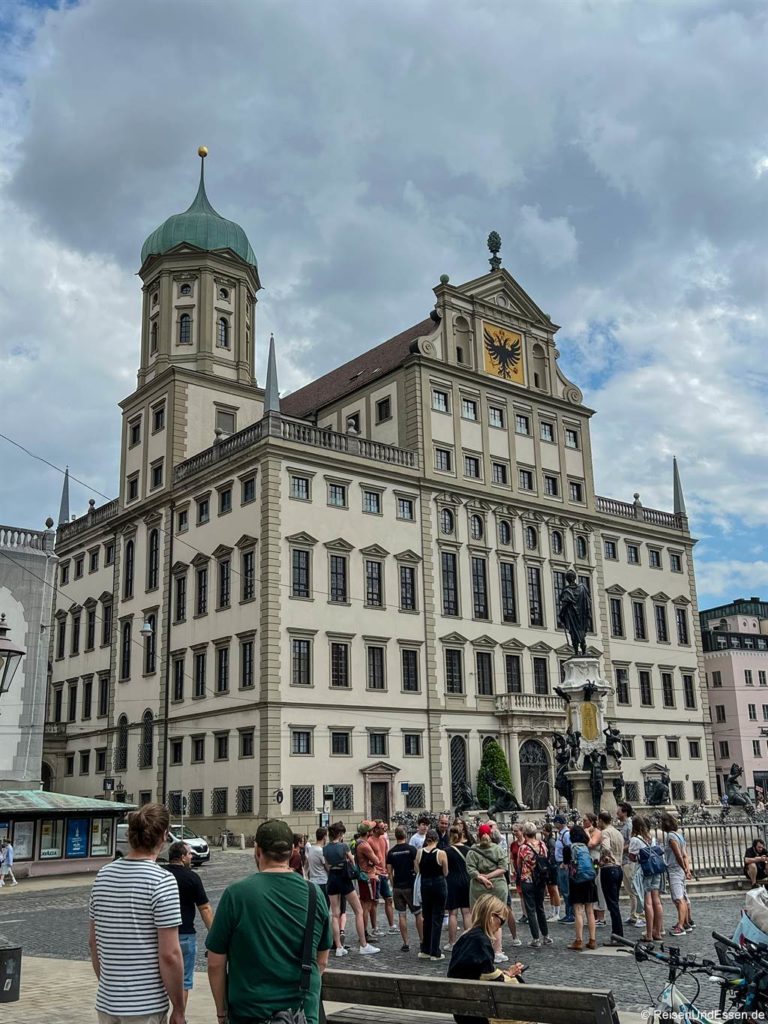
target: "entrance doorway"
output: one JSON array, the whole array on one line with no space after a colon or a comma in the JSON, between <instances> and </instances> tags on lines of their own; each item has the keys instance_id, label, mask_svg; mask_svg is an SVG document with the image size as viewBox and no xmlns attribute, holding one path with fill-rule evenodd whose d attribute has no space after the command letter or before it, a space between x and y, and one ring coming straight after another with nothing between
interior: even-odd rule
<instances>
[{"instance_id":1,"label":"entrance doorway","mask_svg":"<svg viewBox=\"0 0 768 1024\"><path fill-rule=\"evenodd\" d=\"M389 801L389 794L390 786L388 782L370 782L370 817L375 820L380 819L389 823L390 812Z\"/></svg>"},{"instance_id":2,"label":"entrance doorway","mask_svg":"<svg viewBox=\"0 0 768 1024\"><path fill-rule=\"evenodd\" d=\"M529 808L539 809L547 807L550 802L549 759L547 752L542 744L534 740L528 740L520 746L519 758L522 790L521 799Z\"/></svg>"}]
</instances>

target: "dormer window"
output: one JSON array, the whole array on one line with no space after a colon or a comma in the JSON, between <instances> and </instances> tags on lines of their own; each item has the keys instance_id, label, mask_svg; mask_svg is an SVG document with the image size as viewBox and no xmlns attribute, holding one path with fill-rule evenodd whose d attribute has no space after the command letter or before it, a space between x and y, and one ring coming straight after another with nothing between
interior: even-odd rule
<instances>
[{"instance_id":1,"label":"dormer window","mask_svg":"<svg viewBox=\"0 0 768 1024\"><path fill-rule=\"evenodd\" d=\"M226 301L230 300L229 299L229 290L226 288L219 288L219 299Z\"/></svg>"},{"instance_id":2,"label":"dormer window","mask_svg":"<svg viewBox=\"0 0 768 1024\"><path fill-rule=\"evenodd\" d=\"M190 296L192 292L191 285L185 283L180 286L179 292L181 296Z\"/></svg>"},{"instance_id":3,"label":"dormer window","mask_svg":"<svg viewBox=\"0 0 768 1024\"><path fill-rule=\"evenodd\" d=\"M178 344L191 344L192 340L191 334L192 330L192 323L190 315L185 313L180 316L178 326Z\"/></svg>"},{"instance_id":4,"label":"dormer window","mask_svg":"<svg viewBox=\"0 0 768 1024\"><path fill-rule=\"evenodd\" d=\"M229 349L229 325L228 321L224 316L218 320L217 343L218 347Z\"/></svg>"}]
</instances>

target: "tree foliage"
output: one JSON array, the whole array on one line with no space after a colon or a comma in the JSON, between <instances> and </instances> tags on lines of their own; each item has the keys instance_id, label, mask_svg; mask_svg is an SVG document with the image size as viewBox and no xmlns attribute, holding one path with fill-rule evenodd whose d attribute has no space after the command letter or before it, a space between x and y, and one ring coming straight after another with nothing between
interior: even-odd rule
<instances>
[{"instance_id":1,"label":"tree foliage","mask_svg":"<svg viewBox=\"0 0 768 1024\"><path fill-rule=\"evenodd\" d=\"M485 779L490 776L513 792L511 776L507 760L501 746L493 739L485 745L478 777L476 792L477 798L481 808L486 809L492 801L489 792Z\"/></svg>"}]
</instances>

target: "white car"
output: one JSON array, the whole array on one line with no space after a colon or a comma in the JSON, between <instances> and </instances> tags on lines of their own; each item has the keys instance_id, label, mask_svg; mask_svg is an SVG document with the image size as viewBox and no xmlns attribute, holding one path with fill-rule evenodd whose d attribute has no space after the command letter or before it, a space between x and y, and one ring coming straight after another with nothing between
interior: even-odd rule
<instances>
[{"instance_id":1,"label":"white car","mask_svg":"<svg viewBox=\"0 0 768 1024\"><path fill-rule=\"evenodd\" d=\"M193 866L197 866L210 860L210 851L207 841L185 825L173 824L169 827L170 838L165 842L157 858L159 862L167 862L170 845L174 842L183 840L190 847L193 856L192 860ZM116 859L125 855L129 849L129 844L127 839L128 823L117 824L115 856Z\"/></svg>"}]
</instances>

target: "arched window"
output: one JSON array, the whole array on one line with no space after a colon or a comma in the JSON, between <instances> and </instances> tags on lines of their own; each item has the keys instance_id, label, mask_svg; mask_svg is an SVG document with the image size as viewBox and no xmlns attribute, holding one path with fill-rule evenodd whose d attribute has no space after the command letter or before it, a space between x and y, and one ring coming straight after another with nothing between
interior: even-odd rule
<instances>
[{"instance_id":1,"label":"arched window","mask_svg":"<svg viewBox=\"0 0 768 1024\"><path fill-rule=\"evenodd\" d=\"M229 292L227 288L219 288L219 299L226 301L229 299Z\"/></svg>"},{"instance_id":2,"label":"arched window","mask_svg":"<svg viewBox=\"0 0 768 1024\"><path fill-rule=\"evenodd\" d=\"M510 545L512 541L512 527L508 520L501 520L498 525L498 529L499 543L503 545Z\"/></svg>"},{"instance_id":3,"label":"arched window","mask_svg":"<svg viewBox=\"0 0 768 1024\"><path fill-rule=\"evenodd\" d=\"M152 711L147 709L142 716L141 737L139 748L139 767L144 768L151 767L153 762L153 752L154 724Z\"/></svg>"},{"instance_id":4,"label":"arched window","mask_svg":"<svg viewBox=\"0 0 768 1024\"><path fill-rule=\"evenodd\" d=\"M148 591L157 589L159 582L159 529L154 529L149 532L148 541L147 568L147 583L146 588Z\"/></svg>"},{"instance_id":5,"label":"arched window","mask_svg":"<svg viewBox=\"0 0 768 1024\"><path fill-rule=\"evenodd\" d=\"M152 304L153 306L158 304L159 300L159 293L155 292L152 297Z\"/></svg>"},{"instance_id":6,"label":"arched window","mask_svg":"<svg viewBox=\"0 0 768 1024\"><path fill-rule=\"evenodd\" d=\"M179 290L181 296L190 296L192 291L191 285L186 283L182 284Z\"/></svg>"},{"instance_id":7,"label":"arched window","mask_svg":"<svg viewBox=\"0 0 768 1024\"><path fill-rule=\"evenodd\" d=\"M536 343L532 349L532 366L534 387L547 391L548 387L546 360L544 349L541 344Z\"/></svg>"},{"instance_id":8,"label":"arched window","mask_svg":"<svg viewBox=\"0 0 768 1024\"><path fill-rule=\"evenodd\" d=\"M116 742L114 758L114 770L118 772L127 770L128 747L128 721L127 717L124 713L118 720Z\"/></svg>"},{"instance_id":9,"label":"arched window","mask_svg":"<svg viewBox=\"0 0 768 1024\"><path fill-rule=\"evenodd\" d=\"M131 668L131 656L132 638L131 621L126 621L122 624L121 631L121 651L120 662L121 668L119 677L123 680L130 678Z\"/></svg>"},{"instance_id":10,"label":"arched window","mask_svg":"<svg viewBox=\"0 0 768 1024\"><path fill-rule=\"evenodd\" d=\"M192 340L192 322L189 314L184 313L179 317L178 328L179 329L178 340L179 344L191 344Z\"/></svg>"},{"instance_id":11,"label":"arched window","mask_svg":"<svg viewBox=\"0 0 768 1024\"><path fill-rule=\"evenodd\" d=\"M154 321L151 326L150 339L150 354L156 354L158 347L158 322Z\"/></svg>"},{"instance_id":12,"label":"arched window","mask_svg":"<svg viewBox=\"0 0 768 1024\"><path fill-rule=\"evenodd\" d=\"M135 545L133 539L126 541L124 552L123 594L123 600L133 598L134 588Z\"/></svg>"},{"instance_id":13,"label":"arched window","mask_svg":"<svg viewBox=\"0 0 768 1024\"><path fill-rule=\"evenodd\" d=\"M538 543L538 537L537 530L531 526L525 527L525 546L530 550L536 550Z\"/></svg>"},{"instance_id":14,"label":"arched window","mask_svg":"<svg viewBox=\"0 0 768 1024\"><path fill-rule=\"evenodd\" d=\"M225 348L229 348L229 325L228 321L224 316L218 320L218 328L217 343L219 347Z\"/></svg>"},{"instance_id":15,"label":"arched window","mask_svg":"<svg viewBox=\"0 0 768 1024\"><path fill-rule=\"evenodd\" d=\"M453 802L458 799L460 786L468 782L467 748L465 739L460 736L453 736L450 743L450 756L451 786Z\"/></svg>"},{"instance_id":16,"label":"arched window","mask_svg":"<svg viewBox=\"0 0 768 1024\"><path fill-rule=\"evenodd\" d=\"M576 555L578 559L585 560L588 554L588 548L586 539L582 536L577 536L576 541Z\"/></svg>"},{"instance_id":17,"label":"arched window","mask_svg":"<svg viewBox=\"0 0 768 1024\"><path fill-rule=\"evenodd\" d=\"M146 617L146 622L152 631L145 637L144 644L144 673L148 675L153 674L156 670L156 630L157 620L155 615L152 614Z\"/></svg>"},{"instance_id":18,"label":"arched window","mask_svg":"<svg viewBox=\"0 0 768 1024\"><path fill-rule=\"evenodd\" d=\"M519 759L522 793L518 795L522 802L526 803L531 808L548 806L550 799L550 786L549 782L550 770L548 753L542 744L535 740L528 740L521 745L519 752Z\"/></svg>"},{"instance_id":19,"label":"arched window","mask_svg":"<svg viewBox=\"0 0 768 1024\"><path fill-rule=\"evenodd\" d=\"M440 532L446 535L453 535L455 523L453 512L447 508L443 508L440 512Z\"/></svg>"},{"instance_id":20,"label":"arched window","mask_svg":"<svg viewBox=\"0 0 768 1024\"><path fill-rule=\"evenodd\" d=\"M483 518L479 515L474 514L470 518L470 535L472 540L481 540L484 535L484 525Z\"/></svg>"},{"instance_id":21,"label":"arched window","mask_svg":"<svg viewBox=\"0 0 768 1024\"><path fill-rule=\"evenodd\" d=\"M563 536L560 531L554 530L551 535L551 543L552 553L556 555L561 555L563 552Z\"/></svg>"}]
</instances>

